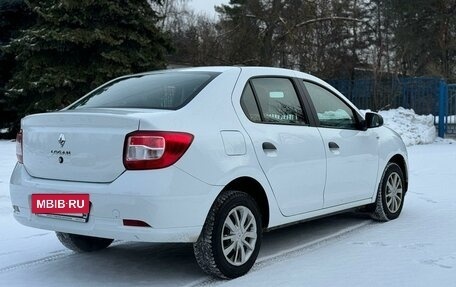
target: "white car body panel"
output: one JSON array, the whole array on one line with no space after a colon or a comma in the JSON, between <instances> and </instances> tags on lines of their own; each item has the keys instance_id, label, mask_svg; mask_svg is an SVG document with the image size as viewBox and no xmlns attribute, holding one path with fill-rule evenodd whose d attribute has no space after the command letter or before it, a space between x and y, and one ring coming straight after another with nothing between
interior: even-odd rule
<instances>
[{"instance_id":1,"label":"white car body panel","mask_svg":"<svg viewBox=\"0 0 456 287\"><path fill-rule=\"evenodd\" d=\"M268 180L283 215L290 216L320 209L323 207L323 194L325 186L326 166L325 151L322 144L322 139L317 128L308 126L261 124L251 122L244 113L240 105L240 98L248 80L255 76L271 76L270 71L259 72L255 69L245 69L239 79L233 92L232 100L233 106L244 128L247 132L256 152L256 156ZM278 149L274 151L263 150L262 145L265 141L272 144ZM284 70L278 70L277 76L290 76L290 71Z\"/></svg>"},{"instance_id":2,"label":"white car body panel","mask_svg":"<svg viewBox=\"0 0 456 287\"><path fill-rule=\"evenodd\" d=\"M220 190L220 186L212 186L198 180L177 168L173 167L160 170L151 174L146 171L126 171L112 183L91 183L49 180L33 178L27 173L22 164L18 164L13 173L10 186L12 203L20 208L21 212L15 214L15 218L24 225L46 229L72 233L134 241L167 242L192 242L196 240L201 230L202 224L213 201ZM85 223L58 220L35 216L30 209L30 194L48 193L82 193L89 193L92 204L89 221ZM123 226L122 219L132 219L143 220L153 227L145 229Z\"/></svg>"},{"instance_id":3,"label":"white car body panel","mask_svg":"<svg viewBox=\"0 0 456 287\"><path fill-rule=\"evenodd\" d=\"M326 150L327 166L327 177L324 195L324 207L330 207L342 204L371 198L373 190L376 190L377 175L378 167L378 142L376 129L372 129L364 131L356 130L343 130L328 128L319 128L324 144ZM336 149L329 149L329 142L335 143L340 147Z\"/></svg>"},{"instance_id":4,"label":"white car body panel","mask_svg":"<svg viewBox=\"0 0 456 287\"><path fill-rule=\"evenodd\" d=\"M162 242L196 242L207 215L215 199L231 181L241 178L251 178L260 184L266 194L269 214L267 229L340 211L374 202L379 181L386 165L393 156L401 156L407 165L406 147L398 135L384 127L360 131L340 131L308 126L295 126L256 124L249 121L240 105L240 97L247 81L254 76L279 76L306 79L323 85L338 95L359 113L358 109L337 91L316 77L290 70L258 67L204 67L181 70L221 72L195 98L182 108L174 111L139 109L99 109L66 111L27 117L21 122L24 133L24 164L17 164L11 179L10 191L12 204L21 210L13 215L22 224L39 228L92 236L137 241ZM183 156L172 166L156 170L130 171L123 168L122 157L125 134L137 130L179 131L194 134L194 140ZM30 208L31 195L38 193L90 193L92 208L88 223L73 222L41 217L32 214ZM49 150L55 148L60 133L65 134L67 147L77 156L81 156L79 164L59 169L53 165L57 157L48 155ZM122 226L122 218L145 220L152 228L143 228ZM331 154L327 143L333 140L341 142L340 154ZM260 144L270 140L277 148L277 154L265 152ZM85 155L81 155L88 142L93 150ZM107 146L110 139L114 145ZM355 145L353 138L359 140Z\"/></svg>"},{"instance_id":5,"label":"white car body panel","mask_svg":"<svg viewBox=\"0 0 456 287\"><path fill-rule=\"evenodd\" d=\"M290 216L320 209L323 207L323 200L326 176L326 166L325 153L320 135L317 129L313 127L295 126L275 126L261 125L255 128L249 129L249 124L245 125L252 140L258 160L274 192L275 197L282 212L286 216ZM264 150L261 145L265 142L272 143L277 149L273 151Z\"/></svg>"},{"instance_id":6,"label":"white car body panel","mask_svg":"<svg viewBox=\"0 0 456 287\"><path fill-rule=\"evenodd\" d=\"M139 119L126 115L128 114L93 113L68 111L63 113L53 113L36 115L25 118L22 122L22 129L27 130L23 140L24 154L24 163L29 174L34 177L61 180L96 182L113 182L125 169L122 162L122 155L117 152L123 148L126 133L139 128ZM56 168L55 167L59 156L65 157L65 161ZM64 136L61 144L56 139L56 134ZM87 145L92 141L91 150L87 151ZM73 156L65 156L67 152ZM118 153L116 157L111 156ZM94 169L98 172L93 173Z\"/></svg>"}]
</instances>

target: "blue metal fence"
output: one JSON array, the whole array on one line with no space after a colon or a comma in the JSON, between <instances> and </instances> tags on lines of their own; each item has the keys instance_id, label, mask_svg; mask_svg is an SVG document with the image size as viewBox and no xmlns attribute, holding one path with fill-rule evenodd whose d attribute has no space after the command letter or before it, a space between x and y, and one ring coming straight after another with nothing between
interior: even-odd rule
<instances>
[{"instance_id":1,"label":"blue metal fence","mask_svg":"<svg viewBox=\"0 0 456 287\"><path fill-rule=\"evenodd\" d=\"M439 136L443 137L445 133L456 133L456 126L453 130L451 124L456 124L456 104L456 84L450 85L440 78L422 77L390 77L382 79L334 80L328 80L328 82L337 89L361 109L370 109L374 110L389 109L401 107L412 109L419 114L431 114L438 117L439 129Z\"/></svg>"},{"instance_id":2,"label":"blue metal fence","mask_svg":"<svg viewBox=\"0 0 456 287\"><path fill-rule=\"evenodd\" d=\"M444 117L444 133L454 135L456 135L456 84L449 84L447 85L446 86L446 90L445 90L443 95L444 99L444 101L442 105L447 107L443 119ZM441 118L443 117L439 117L439 119Z\"/></svg>"},{"instance_id":3,"label":"blue metal fence","mask_svg":"<svg viewBox=\"0 0 456 287\"><path fill-rule=\"evenodd\" d=\"M447 87L447 93L448 93L447 97L448 105L447 103L448 108L447 115L450 117L447 122L452 124L456 124L456 84L448 84Z\"/></svg>"},{"instance_id":4,"label":"blue metal fence","mask_svg":"<svg viewBox=\"0 0 456 287\"><path fill-rule=\"evenodd\" d=\"M432 114L437 115L439 111L439 96L440 78L389 78L378 80L372 79L350 80L329 80L328 82L358 106L363 109L375 109L373 110L396 108L401 106L405 108L411 108L420 114Z\"/></svg>"}]
</instances>

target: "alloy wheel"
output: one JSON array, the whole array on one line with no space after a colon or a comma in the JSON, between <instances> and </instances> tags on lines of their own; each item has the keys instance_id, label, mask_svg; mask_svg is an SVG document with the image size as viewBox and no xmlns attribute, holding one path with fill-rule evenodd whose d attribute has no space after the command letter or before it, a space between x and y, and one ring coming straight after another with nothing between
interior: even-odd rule
<instances>
[{"instance_id":1,"label":"alloy wheel","mask_svg":"<svg viewBox=\"0 0 456 287\"><path fill-rule=\"evenodd\" d=\"M223 224L221 238L223 254L228 262L233 265L238 266L242 265L246 263L254 251L257 238L257 224L253 213L246 206L237 206L229 212Z\"/></svg>"},{"instance_id":2,"label":"alloy wheel","mask_svg":"<svg viewBox=\"0 0 456 287\"><path fill-rule=\"evenodd\" d=\"M386 189L385 197L386 195L386 202L388 210L392 213L396 213L399 209L400 208L403 196L402 180L399 174L395 172L394 172L389 175L387 182Z\"/></svg>"}]
</instances>

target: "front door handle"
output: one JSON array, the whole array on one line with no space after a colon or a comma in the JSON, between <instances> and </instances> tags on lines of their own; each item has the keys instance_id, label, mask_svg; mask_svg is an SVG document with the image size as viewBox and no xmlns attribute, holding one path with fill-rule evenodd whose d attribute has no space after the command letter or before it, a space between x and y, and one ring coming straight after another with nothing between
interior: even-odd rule
<instances>
[{"instance_id":1,"label":"front door handle","mask_svg":"<svg viewBox=\"0 0 456 287\"><path fill-rule=\"evenodd\" d=\"M268 151L273 151L277 150L277 149L274 144L273 144L269 142L263 142L262 146L263 150Z\"/></svg>"},{"instance_id":2,"label":"front door handle","mask_svg":"<svg viewBox=\"0 0 456 287\"><path fill-rule=\"evenodd\" d=\"M335 149L339 149L339 146L334 142L329 142L328 147L329 145L329 149L333 150Z\"/></svg>"}]
</instances>

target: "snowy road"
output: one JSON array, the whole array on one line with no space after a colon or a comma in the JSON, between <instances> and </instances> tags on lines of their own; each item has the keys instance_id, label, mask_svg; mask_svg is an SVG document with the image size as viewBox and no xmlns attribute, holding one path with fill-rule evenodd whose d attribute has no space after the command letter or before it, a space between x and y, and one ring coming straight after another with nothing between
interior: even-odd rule
<instances>
[{"instance_id":1,"label":"snowy road","mask_svg":"<svg viewBox=\"0 0 456 287\"><path fill-rule=\"evenodd\" d=\"M2 228L0 235L0 286L28 286L32 284L42 286L200 286L224 285L231 286L367 286L456 286L456 144L442 143L410 147L410 187L401 217L397 220L383 224L376 223L362 216L351 214L343 214L266 233L258 262L250 273L243 277L232 281L219 281L209 278L200 271L194 260L191 244L161 244L117 242L107 250L91 254L76 254L64 249L51 232L21 226L12 218L9 200L8 182L15 160L13 143L0 141L0 224Z\"/></svg>"}]
</instances>

